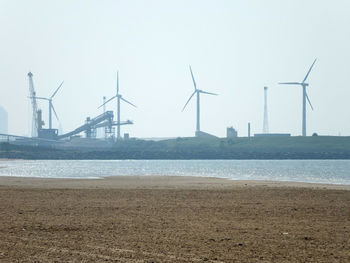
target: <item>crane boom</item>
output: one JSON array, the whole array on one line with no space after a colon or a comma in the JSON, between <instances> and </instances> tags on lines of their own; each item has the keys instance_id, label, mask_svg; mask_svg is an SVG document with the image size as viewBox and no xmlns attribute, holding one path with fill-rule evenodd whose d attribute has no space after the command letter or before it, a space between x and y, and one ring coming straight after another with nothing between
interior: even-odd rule
<instances>
[{"instance_id":1,"label":"crane boom","mask_svg":"<svg viewBox=\"0 0 350 263\"><path fill-rule=\"evenodd\" d=\"M36 95L34 87L33 79L33 75L30 71L28 74L29 86L29 96L31 100L32 108L32 137L37 137L38 135L38 123L37 112L38 108L36 100Z\"/></svg>"}]
</instances>

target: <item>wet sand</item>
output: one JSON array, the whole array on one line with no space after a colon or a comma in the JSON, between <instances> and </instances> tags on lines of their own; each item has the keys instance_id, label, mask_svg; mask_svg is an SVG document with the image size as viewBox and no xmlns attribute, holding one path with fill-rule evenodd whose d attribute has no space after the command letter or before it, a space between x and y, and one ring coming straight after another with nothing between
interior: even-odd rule
<instances>
[{"instance_id":1,"label":"wet sand","mask_svg":"<svg viewBox=\"0 0 350 263\"><path fill-rule=\"evenodd\" d=\"M93 180L14 178L0 177L0 262L28 261L32 262L191 262L350 262L350 186L254 181L234 181L212 178L180 177L117 177Z\"/></svg>"}]
</instances>

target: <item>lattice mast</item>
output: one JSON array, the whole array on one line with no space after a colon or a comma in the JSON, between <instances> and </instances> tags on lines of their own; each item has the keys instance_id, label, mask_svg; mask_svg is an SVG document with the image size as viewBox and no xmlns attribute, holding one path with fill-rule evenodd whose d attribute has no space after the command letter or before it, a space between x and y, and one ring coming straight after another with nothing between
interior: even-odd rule
<instances>
[{"instance_id":1,"label":"lattice mast","mask_svg":"<svg viewBox=\"0 0 350 263\"><path fill-rule=\"evenodd\" d=\"M38 135L38 119L37 114L38 108L36 100L36 95L34 87L33 79L33 75L30 71L28 74L29 86L29 98L31 99L32 109L32 133L31 131L32 137L37 137Z\"/></svg>"},{"instance_id":2,"label":"lattice mast","mask_svg":"<svg viewBox=\"0 0 350 263\"><path fill-rule=\"evenodd\" d=\"M268 116L267 99L267 93L268 87L264 87L264 114L263 129L263 133L269 133L268 120Z\"/></svg>"}]
</instances>

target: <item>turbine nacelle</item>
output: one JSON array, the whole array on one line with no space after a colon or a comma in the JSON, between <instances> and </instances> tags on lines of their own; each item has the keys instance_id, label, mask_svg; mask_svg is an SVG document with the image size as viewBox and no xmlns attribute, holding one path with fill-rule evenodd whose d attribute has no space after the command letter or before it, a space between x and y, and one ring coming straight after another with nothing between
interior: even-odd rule
<instances>
[{"instance_id":1,"label":"turbine nacelle","mask_svg":"<svg viewBox=\"0 0 350 263\"><path fill-rule=\"evenodd\" d=\"M98 107L98 109L105 105L114 99L117 98L131 105L136 108L137 108L137 106L123 98L123 97L119 92L119 74L117 71L117 90L116 95L112 97L108 100Z\"/></svg>"},{"instance_id":2,"label":"turbine nacelle","mask_svg":"<svg viewBox=\"0 0 350 263\"><path fill-rule=\"evenodd\" d=\"M193 82L194 87L194 91L189 98L183 108L182 110L183 112L189 102L195 94L199 94L198 95L201 93L211 95L217 95L219 94L207 92L202 90L198 89L197 88L196 82L193 74L191 66L189 66L192 80Z\"/></svg>"}]
</instances>

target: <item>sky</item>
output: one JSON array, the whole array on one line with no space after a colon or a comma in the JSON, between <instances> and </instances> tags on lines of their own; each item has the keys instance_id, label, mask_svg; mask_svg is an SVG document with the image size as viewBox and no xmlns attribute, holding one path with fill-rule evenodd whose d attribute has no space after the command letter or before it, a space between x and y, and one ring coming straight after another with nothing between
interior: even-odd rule
<instances>
[{"instance_id":1,"label":"sky","mask_svg":"<svg viewBox=\"0 0 350 263\"><path fill-rule=\"evenodd\" d=\"M247 136L247 125L250 121L252 133L261 133L263 128L264 86L268 86L268 101L269 131L273 133L290 133L296 136L301 134L302 112L302 89L298 86L281 86L277 82L288 81L302 81L315 57L317 61L308 79L310 85L307 91L314 108L307 107L307 134L350 136L350 118L348 112L350 92L349 84L350 38L350 0L321 1L317 0L191 0L168 1L164 0L112 0L78 0L74 1L64 0L0 0L0 105L7 110L9 119L9 134L31 135L31 109L27 73L32 72L37 96L49 97L63 80L63 86L54 98L53 102L64 132L68 132L83 124L87 116L94 117L102 113L101 105L103 96L110 98L116 94L116 75L119 70L120 94L138 107L121 104L121 120L133 120L134 125L122 126L122 133L129 133L133 138L194 136L196 122L196 99L190 102L185 110L181 111L194 89L189 69L191 65L198 88L209 92L218 93L219 96L201 95L201 130L223 138L226 134L226 127L232 126L237 129L239 136ZM47 127L48 123L48 104L40 100L39 104ZM116 100L107 104L107 110L116 110ZM59 124L55 118L52 125L57 129Z\"/></svg>"}]
</instances>

